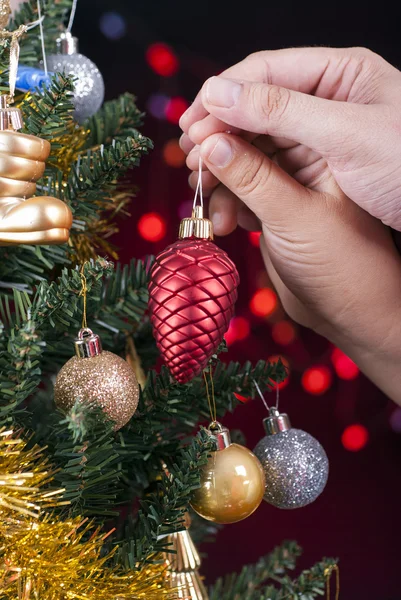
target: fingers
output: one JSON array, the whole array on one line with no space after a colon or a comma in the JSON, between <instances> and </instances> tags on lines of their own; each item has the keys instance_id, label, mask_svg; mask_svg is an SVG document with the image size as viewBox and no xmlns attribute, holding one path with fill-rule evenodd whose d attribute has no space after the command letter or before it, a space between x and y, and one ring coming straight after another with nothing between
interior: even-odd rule
<instances>
[{"instance_id":1,"label":"fingers","mask_svg":"<svg viewBox=\"0 0 401 600\"><path fill-rule=\"evenodd\" d=\"M259 231L261 228L260 223L256 217L242 201L223 185L219 185L213 193L210 199L209 206L209 216L212 220L215 234L220 236L227 235L233 231L238 225L244 229L251 231Z\"/></svg>"},{"instance_id":2,"label":"fingers","mask_svg":"<svg viewBox=\"0 0 401 600\"><path fill-rule=\"evenodd\" d=\"M269 228L282 228L283 223L293 218L298 222L302 215L304 206L309 206L312 201L314 192L306 189L298 183L256 148L238 137L225 134L217 134L208 138L202 145L200 151L203 159L210 172L214 175L255 214L257 218Z\"/></svg>"},{"instance_id":3,"label":"fingers","mask_svg":"<svg viewBox=\"0 0 401 600\"><path fill-rule=\"evenodd\" d=\"M344 101L365 103L380 102L385 94L389 93L389 86L376 85L383 74L394 78L398 72L382 58L365 48L338 48L316 47L312 48L294 48L272 51L264 51L253 54L220 74L227 78L273 84L320 97ZM194 102L181 118L180 127L187 133L192 125L207 116L207 109L202 105L201 96L199 93Z\"/></svg>"},{"instance_id":4,"label":"fingers","mask_svg":"<svg viewBox=\"0 0 401 600\"><path fill-rule=\"evenodd\" d=\"M206 82L202 90L202 97L205 108L212 114L231 126L256 133L283 137L305 145L324 156L331 158L346 154L354 147L360 149L361 143L364 147L370 145L371 120L377 120L377 106L368 106L322 99L275 85L237 81L220 77L213 77ZM196 139L196 143L202 143L203 139Z\"/></svg>"}]
</instances>

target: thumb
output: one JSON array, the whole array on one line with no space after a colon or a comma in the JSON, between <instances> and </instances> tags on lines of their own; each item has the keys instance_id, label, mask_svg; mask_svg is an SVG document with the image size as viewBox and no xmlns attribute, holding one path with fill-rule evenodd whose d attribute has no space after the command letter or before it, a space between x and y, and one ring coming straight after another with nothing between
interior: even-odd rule
<instances>
[{"instance_id":1,"label":"thumb","mask_svg":"<svg viewBox=\"0 0 401 600\"><path fill-rule=\"evenodd\" d=\"M206 81L202 90L202 100L205 108L214 116L231 126L255 133L282 137L307 146L328 158L344 155L354 148L361 151L361 143L366 147L366 140L369 140L372 124L372 115L377 113L375 105L361 105L324 99L288 89L283 87L261 83L241 82L217 76Z\"/></svg>"},{"instance_id":2,"label":"thumb","mask_svg":"<svg viewBox=\"0 0 401 600\"><path fill-rule=\"evenodd\" d=\"M255 147L239 137L228 134L214 134L205 140L200 148L200 154L210 172L216 176L234 195L241 199L269 230L274 230L278 233L292 228L292 224L299 224L302 219L310 221L315 199L319 194L309 189L305 188L273 162L262 152Z\"/></svg>"}]
</instances>

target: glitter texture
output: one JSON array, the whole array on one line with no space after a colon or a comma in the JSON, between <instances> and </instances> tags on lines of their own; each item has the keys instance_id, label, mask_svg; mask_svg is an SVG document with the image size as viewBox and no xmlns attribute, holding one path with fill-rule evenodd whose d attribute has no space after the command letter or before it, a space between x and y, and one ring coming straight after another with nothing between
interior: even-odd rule
<instances>
[{"instance_id":1,"label":"glitter texture","mask_svg":"<svg viewBox=\"0 0 401 600\"><path fill-rule=\"evenodd\" d=\"M289 429L288 431L266 436L255 447L254 452L262 464L265 473L266 487L264 498L267 502L279 508L288 509L293 509L305 506L311 503L322 493L327 481L329 469L328 458L323 448L317 440L309 434L299 429Z\"/></svg>"},{"instance_id":2,"label":"glitter texture","mask_svg":"<svg viewBox=\"0 0 401 600\"><path fill-rule=\"evenodd\" d=\"M89 358L79 358L75 356L64 365L57 376L55 386L55 402L58 407L67 412L77 401L85 402L92 406L100 406L106 415L115 422L115 430L119 429L129 421L137 408L139 397L139 386L133 370L125 360L111 352L104 351L97 356Z\"/></svg>"},{"instance_id":3,"label":"glitter texture","mask_svg":"<svg viewBox=\"0 0 401 600\"><path fill-rule=\"evenodd\" d=\"M82 54L77 53L72 55L62 54L54 54L47 57L47 64L49 71L60 72L75 76L75 83L74 100L75 110L74 117L80 124L98 111L102 105L104 99L105 89L103 78L98 68L92 61Z\"/></svg>"}]
</instances>

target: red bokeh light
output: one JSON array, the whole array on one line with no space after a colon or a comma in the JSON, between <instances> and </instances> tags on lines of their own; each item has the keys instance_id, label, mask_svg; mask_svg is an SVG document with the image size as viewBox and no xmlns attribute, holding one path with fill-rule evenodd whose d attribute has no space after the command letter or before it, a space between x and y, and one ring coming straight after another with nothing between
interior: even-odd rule
<instances>
[{"instance_id":1,"label":"red bokeh light","mask_svg":"<svg viewBox=\"0 0 401 600\"><path fill-rule=\"evenodd\" d=\"M142 215L138 222L138 231L142 238L148 241L155 242L160 241L165 236L166 232L166 225L165 221L161 215L154 212L150 212Z\"/></svg>"},{"instance_id":2,"label":"red bokeh light","mask_svg":"<svg viewBox=\"0 0 401 600\"><path fill-rule=\"evenodd\" d=\"M243 403L247 403L250 399L250 398L245 397L239 394L234 392L234 395L237 400Z\"/></svg>"},{"instance_id":3,"label":"red bokeh light","mask_svg":"<svg viewBox=\"0 0 401 600\"><path fill-rule=\"evenodd\" d=\"M189 105L188 101L184 98L179 96L171 98L166 107L166 111L165 116L168 121L174 124L178 124L179 120L182 115L187 109Z\"/></svg>"},{"instance_id":4,"label":"red bokeh light","mask_svg":"<svg viewBox=\"0 0 401 600\"><path fill-rule=\"evenodd\" d=\"M289 321L284 320L274 324L272 328L272 334L273 340L277 343L281 345L288 345L292 343L296 337L296 333L294 325Z\"/></svg>"},{"instance_id":5,"label":"red bokeh light","mask_svg":"<svg viewBox=\"0 0 401 600\"><path fill-rule=\"evenodd\" d=\"M332 381L332 374L329 368L325 366L317 366L309 368L305 371L302 377L302 385L305 390L309 393L315 395L320 395L326 392L330 388Z\"/></svg>"},{"instance_id":6,"label":"red bokeh light","mask_svg":"<svg viewBox=\"0 0 401 600\"><path fill-rule=\"evenodd\" d=\"M269 288L261 288L255 292L250 302L250 309L253 314L257 316L265 317L269 316L273 313L277 306L277 296L273 289Z\"/></svg>"},{"instance_id":7,"label":"red bokeh light","mask_svg":"<svg viewBox=\"0 0 401 600\"><path fill-rule=\"evenodd\" d=\"M347 427L343 432L341 439L343 445L345 449L351 451L355 452L360 450L365 447L368 441L369 437L368 431L364 425L358 424L354 424Z\"/></svg>"},{"instance_id":8,"label":"red bokeh light","mask_svg":"<svg viewBox=\"0 0 401 600\"><path fill-rule=\"evenodd\" d=\"M171 47L164 43L158 42L149 46L146 52L146 59L150 67L158 74L165 77L170 77L177 73L179 66L179 60Z\"/></svg>"},{"instance_id":9,"label":"red bokeh light","mask_svg":"<svg viewBox=\"0 0 401 600\"><path fill-rule=\"evenodd\" d=\"M233 343L238 340L243 340L250 335L250 324L248 319L239 316L231 319L230 323L229 328L224 337L227 345L231 345Z\"/></svg>"},{"instance_id":10,"label":"red bokeh light","mask_svg":"<svg viewBox=\"0 0 401 600\"><path fill-rule=\"evenodd\" d=\"M253 246L258 247L260 246L260 240L261 232L256 231L252 231L248 233L248 236L250 241Z\"/></svg>"},{"instance_id":11,"label":"red bokeh light","mask_svg":"<svg viewBox=\"0 0 401 600\"><path fill-rule=\"evenodd\" d=\"M186 156L182 149L180 148L178 139L172 139L167 141L163 149L163 157L166 164L172 167L176 168L180 168L185 164Z\"/></svg>"},{"instance_id":12,"label":"red bokeh light","mask_svg":"<svg viewBox=\"0 0 401 600\"><path fill-rule=\"evenodd\" d=\"M345 354L338 348L334 348L331 356L334 367L337 374L341 379L348 380L352 380L358 377L360 372L358 366Z\"/></svg>"}]
</instances>

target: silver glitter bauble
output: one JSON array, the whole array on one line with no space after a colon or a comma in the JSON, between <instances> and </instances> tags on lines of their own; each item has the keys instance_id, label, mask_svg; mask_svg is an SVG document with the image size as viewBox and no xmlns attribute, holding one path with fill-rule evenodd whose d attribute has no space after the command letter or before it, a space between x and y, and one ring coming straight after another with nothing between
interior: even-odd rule
<instances>
[{"instance_id":1,"label":"silver glitter bauble","mask_svg":"<svg viewBox=\"0 0 401 600\"><path fill-rule=\"evenodd\" d=\"M105 92L104 80L97 66L88 58L78 52L77 39L72 36L68 33L63 33L57 41L58 49L58 53L47 56L47 66L49 71L56 72L61 72L75 77L74 100L75 111L74 117L80 124L99 110L103 103Z\"/></svg>"},{"instance_id":2,"label":"silver glitter bauble","mask_svg":"<svg viewBox=\"0 0 401 600\"><path fill-rule=\"evenodd\" d=\"M102 350L99 336L95 335L90 329L86 328L80 330L75 346L77 355L70 359L62 368L56 378L54 393L55 404L67 413L74 405L78 401L94 407L100 407L107 417L115 423L115 430L119 429L128 422L135 412L139 399L139 386L134 372L128 363L116 354Z\"/></svg>"},{"instance_id":3,"label":"silver glitter bauble","mask_svg":"<svg viewBox=\"0 0 401 600\"><path fill-rule=\"evenodd\" d=\"M264 420L267 435L255 446L254 453L260 461L265 472L266 486L264 500L276 507L286 509L293 509L305 506L313 502L322 492L327 482L329 469L329 464L327 456L321 444L312 436L306 432L298 429L292 429L287 414L279 414L276 409L270 409L270 417Z\"/></svg>"}]
</instances>

